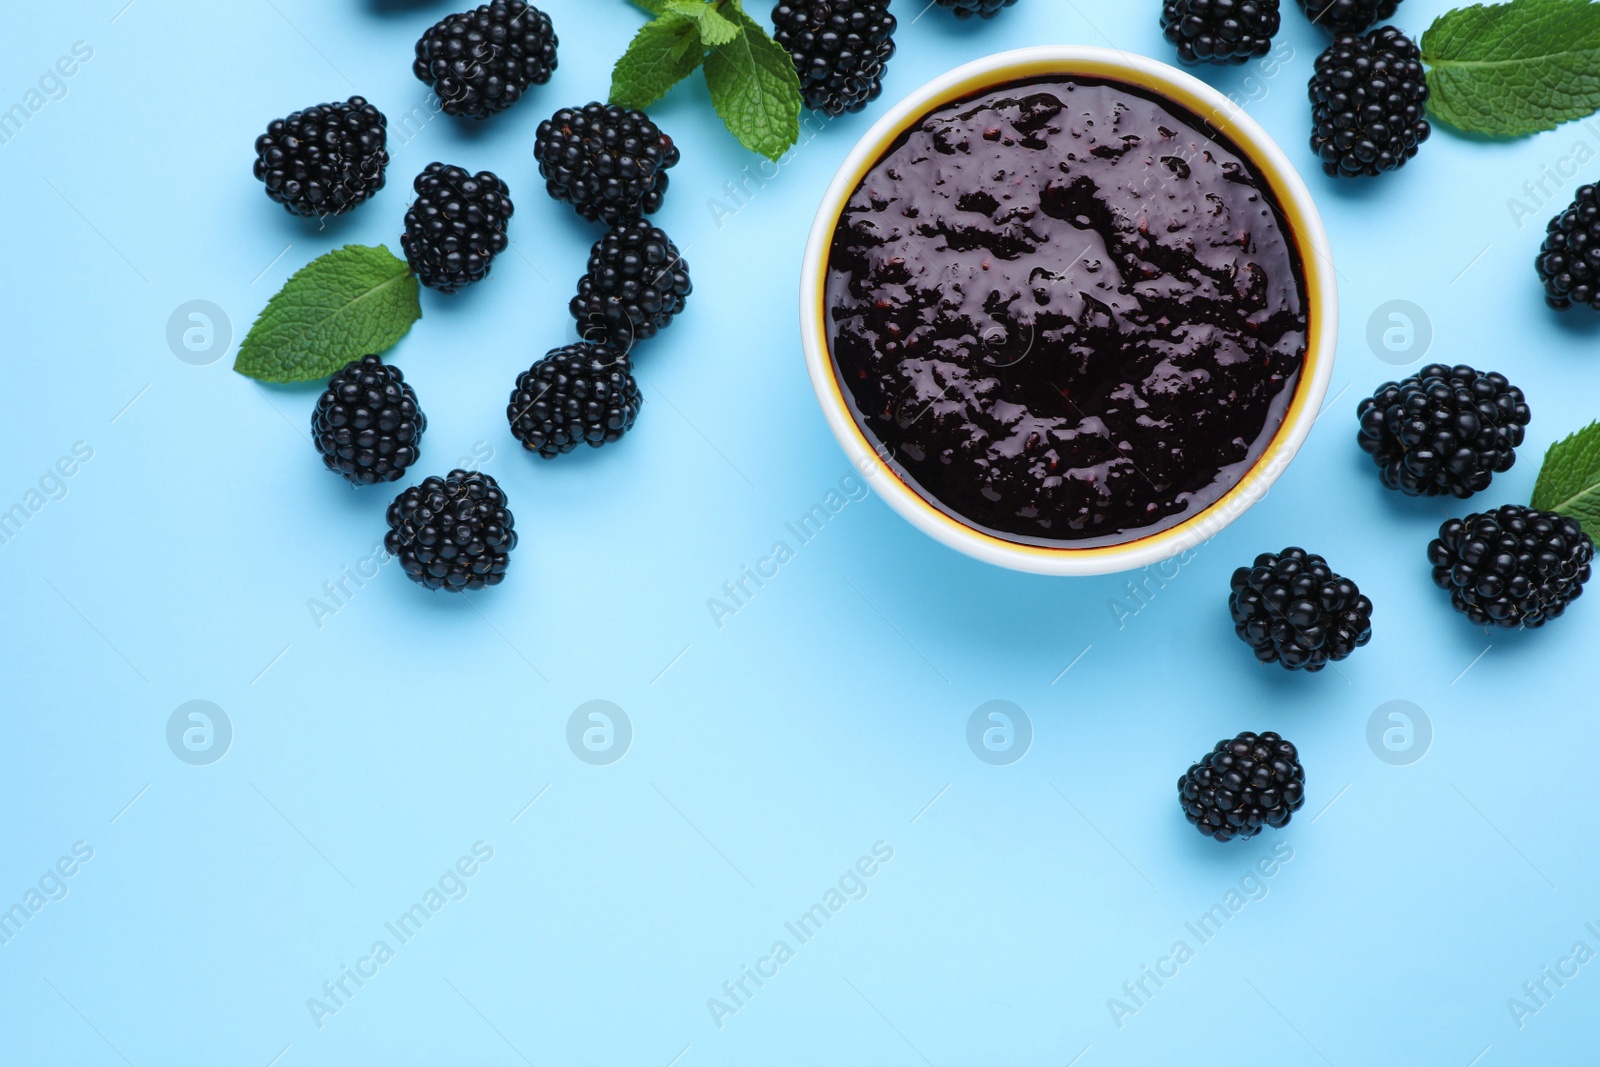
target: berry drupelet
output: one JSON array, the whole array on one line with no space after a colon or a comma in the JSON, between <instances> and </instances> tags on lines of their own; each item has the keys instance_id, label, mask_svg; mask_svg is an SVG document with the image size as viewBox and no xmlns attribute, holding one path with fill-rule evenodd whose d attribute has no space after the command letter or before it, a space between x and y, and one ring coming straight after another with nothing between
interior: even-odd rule
<instances>
[{"instance_id":1,"label":"berry drupelet","mask_svg":"<svg viewBox=\"0 0 1600 1067\"><path fill-rule=\"evenodd\" d=\"M268 196L295 216L322 217L348 212L383 188L388 161L385 116L360 96L353 96L345 102L315 105L273 122L256 141L255 177L264 183Z\"/></svg>"},{"instance_id":2,"label":"berry drupelet","mask_svg":"<svg viewBox=\"0 0 1600 1067\"><path fill-rule=\"evenodd\" d=\"M416 44L413 71L416 77L433 88L446 114L483 119L516 103L531 86L547 84L557 66L558 39L547 14L521 0L495 0L473 10L448 16L429 29Z\"/></svg>"},{"instance_id":3,"label":"berry drupelet","mask_svg":"<svg viewBox=\"0 0 1600 1067\"><path fill-rule=\"evenodd\" d=\"M858 111L881 95L885 67L895 51L893 35L898 25L887 0L780 0L773 9L774 39L792 55L799 77L805 105L832 115ZM974 4L957 5L971 9Z\"/></svg>"},{"instance_id":4,"label":"berry drupelet","mask_svg":"<svg viewBox=\"0 0 1600 1067\"><path fill-rule=\"evenodd\" d=\"M1373 605L1354 582L1333 572L1323 557L1292 546L1279 553L1263 553L1248 567L1239 567L1232 576L1229 606L1237 635L1254 650L1260 663L1278 663L1290 670L1320 671L1329 663L1345 659L1370 640Z\"/></svg>"},{"instance_id":5,"label":"berry drupelet","mask_svg":"<svg viewBox=\"0 0 1600 1067\"><path fill-rule=\"evenodd\" d=\"M1266 54L1280 25L1279 0L1166 0L1161 13L1161 25L1167 40L1176 47L1180 60L1186 64L1207 62L1221 64L1238 64Z\"/></svg>"},{"instance_id":6,"label":"berry drupelet","mask_svg":"<svg viewBox=\"0 0 1600 1067\"><path fill-rule=\"evenodd\" d=\"M575 450L581 443L596 447L618 440L634 425L642 400L627 354L606 347L589 344L577 344L555 349L519 376L510 397L507 413L513 434L526 449L548 460Z\"/></svg>"},{"instance_id":7,"label":"berry drupelet","mask_svg":"<svg viewBox=\"0 0 1600 1067\"><path fill-rule=\"evenodd\" d=\"M406 213L402 247L413 272L425 286L449 293L481 280L489 273L493 258L507 247L507 223L515 210L506 184L490 171L473 175L461 168L435 162L414 180L416 198Z\"/></svg>"},{"instance_id":8,"label":"berry drupelet","mask_svg":"<svg viewBox=\"0 0 1600 1067\"><path fill-rule=\"evenodd\" d=\"M993 19L1003 10L1014 5L1018 0L936 0L940 6L950 11L959 19L978 17L984 19Z\"/></svg>"},{"instance_id":9,"label":"berry drupelet","mask_svg":"<svg viewBox=\"0 0 1600 1067\"><path fill-rule=\"evenodd\" d=\"M1522 392L1499 373L1482 373L1468 366L1449 367L1436 363L1401 381L1386 383L1358 406L1360 447L1374 458L1384 485L1412 496L1451 495L1462 499L1488 487L1494 474L1511 469L1531 416Z\"/></svg>"},{"instance_id":10,"label":"berry drupelet","mask_svg":"<svg viewBox=\"0 0 1600 1067\"><path fill-rule=\"evenodd\" d=\"M1435 585L1450 592L1452 605L1476 624L1509 628L1536 628L1561 615L1590 578L1595 545L1574 518L1518 505L1506 505L1490 511L1447 520L1427 549Z\"/></svg>"},{"instance_id":11,"label":"berry drupelet","mask_svg":"<svg viewBox=\"0 0 1600 1067\"><path fill-rule=\"evenodd\" d=\"M1301 7L1312 22L1332 33L1341 35L1362 33L1375 24L1393 16L1401 0L1299 0Z\"/></svg>"},{"instance_id":12,"label":"berry drupelet","mask_svg":"<svg viewBox=\"0 0 1600 1067\"><path fill-rule=\"evenodd\" d=\"M331 377L315 408L312 419L312 439L327 468L338 473L355 485L366 485L397 480L417 458L420 439L427 425L413 388L405 383L400 369L383 364L376 354L349 363Z\"/></svg>"},{"instance_id":13,"label":"berry drupelet","mask_svg":"<svg viewBox=\"0 0 1600 1067\"><path fill-rule=\"evenodd\" d=\"M1415 155L1420 144L1428 138L1431 128L1424 114L1429 92L1417 45L1393 26L1383 26L1363 36L1339 36L1317 59L1308 92L1314 109L1311 145L1329 176L1373 176L1398 168Z\"/></svg>"},{"instance_id":14,"label":"berry drupelet","mask_svg":"<svg viewBox=\"0 0 1600 1067\"><path fill-rule=\"evenodd\" d=\"M644 219L624 221L594 243L585 274L569 307L585 340L628 352L637 341L647 339L668 326L683 308L692 289L688 267L667 235Z\"/></svg>"},{"instance_id":15,"label":"berry drupelet","mask_svg":"<svg viewBox=\"0 0 1600 1067\"><path fill-rule=\"evenodd\" d=\"M1600 311L1600 188L1592 184L1579 187L1571 205L1551 220L1536 262L1537 273L1544 286L1547 305L1562 311L1576 304Z\"/></svg>"},{"instance_id":16,"label":"berry drupelet","mask_svg":"<svg viewBox=\"0 0 1600 1067\"><path fill-rule=\"evenodd\" d=\"M667 170L679 163L680 154L673 142L643 111L593 102L579 109L564 108L538 127L534 153L551 197L571 203L581 217L611 225L660 210L668 183Z\"/></svg>"},{"instance_id":17,"label":"berry drupelet","mask_svg":"<svg viewBox=\"0 0 1600 1067\"><path fill-rule=\"evenodd\" d=\"M1191 766L1178 783L1180 802L1188 821L1204 835L1223 842L1254 837L1265 827L1283 827L1304 804L1305 773L1294 745L1272 732L1245 732L1230 740L1218 741L1213 751Z\"/></svg>"},{"instance_id":18,"label":"berry drupelet","mask_svg":"<svg viewBox=\"0 0 1600 1067\"><path fill-rule=\"evenodd\" d=\"M493 477L486 474L457 469L443 478L431 477L401 493L388 508L385 547L390 555L399 559L407 577L430 589L457 592L481 589L501 582L518 539L505 495Z\"/></svg>"}]
</instances>

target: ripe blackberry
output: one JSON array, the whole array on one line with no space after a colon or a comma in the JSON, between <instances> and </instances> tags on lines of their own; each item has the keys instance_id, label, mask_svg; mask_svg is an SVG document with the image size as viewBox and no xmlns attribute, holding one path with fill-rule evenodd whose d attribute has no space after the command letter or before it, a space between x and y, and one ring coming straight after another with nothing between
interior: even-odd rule
<instances>
[{"instance_id":1,"label":"ripe blackberry","mask_svg":"<svg viewBox=\"0 0 1600 1067\"><path fill-rule=\"evenodd\" d=\"M644 219L625 221L607 232L592 248L586 272L569 307L585 340L628 352L636 341L648 339L667 326L683 308L692 289L688 267L667 235Z\"/></svg>"},{"instance_id":2,"label":"ripe blackberry","mask_svg":"<svg viewBox=\"0 0 1600 1067\"><path fill-rule=\"evenodd\" d=\"M1595 545L1575 519L1519 505L1506 505L1490 511L1447 520L1427 549L1435 584L1450 592L1453 606L1476 624L1509 628L1536 628L1561 615L1590 578Z\"/></svg>"},{"instance_id":3,"label":"ripe blackberry","mask_svg":"<svg viewBox=\"0 0 1600 1067\"><path fill-rule=\"evenodd\" d=\"M1204 835L1223 842L1254 837L1265 827L1284 827L1304 804L1305 772L1294 745L1273 732L1245 732L1232 739L1219 741L1211 752L1190 767L1178 783L1180 802L1188 821Z\"/></svg>"},{"instance_id":4,"label":"ripe blackberry","mask_svg":"<svg viewBox=\"0 0 1600 1067\"><path fill-rule=\"evenodd\" d=\"M1600 187L1590 184L1579 188L1571 205L1550 221L1536 264L1538 275L1545 288L1546 300L1550 307L1563 310L1579 303L1600 311L1600 191Z\"/></svg>"},{"instance_id":5,"label":"ripe blackberry","mask_svg":"<svg viewBox=\"0 0 1600 1067\"><path fill-rule=\"evenodd\" d=\"M1187 65L1207 62L1222 64L1238 64L1266 54L1280 25L1279 0L1165 0L1160 21L1166 39L1176 47L1180 60Z\"/></svg>"},{"instance_id":6,"label":"ripe blackberry","mask_svg":"<svg viewBox=\"0 0 1600 1067\"><path fill-rule=\"evenodd\" d=\"M1499 373L1482 373L1470 367L1432 364L1402 381L1386 383L1358 406L1359 445L1379 465L1382 484L1411 496L1452 495L1462 499L1488 487L1494 474L1510 469L1515 461L1515 448L1522 443L1531 414L1522 392Z\"/></svg>"},{"instance_id":7,"label":"ripe blackberry","mask_svg":"<svg viewBox=\"0 0 1600 1067\"><path fill-rule=\"evenodd\" d=\"M1362 36L1340 36L1317 58L1308 91L1314 108L1311 145L1329 176L1372 176L1398 168L1415 155L1420 144L1428 138L1431 128L1424 114L1429 94L1418 46L1396 28L1385 25Z\"/></svg>"},{"instance_id":8,"label":"ripe blackberry","mask_svg":"<svg viewBox=\"0 0 1600 1067\"><path fill-rule=\"evenodd\" d=\"M1018 0L937 0L939 5L951 11L958 19L967 19L975 16L985 19L991 19L997 16L1002 10L1015 4Z\"/></svg>"},{"instance_id":9,"label":"ripe blackberry","mask_svg":"<svg viewBox=\"0 0 1600 1067\"><path fill-rule=\"evenodd\" d=\"M1301 7L1313 23L1335 34L1360 34L1375 24L1393 16L1401 0L1299 0Z\"/></svg>"},{"instance_id":10,"label":"ripe blackberry","mask_svg":"<svg viewBox=\"0 0 1600 1067\"><path fill-rule=\"evenodd\" d=\"M780 0L773 9L774 39L790 53L796 65L806 106L834 115L859 111L881 95L885 66L896 50L892 37L898 22L889 9L888 0ZM974 7L970 1L956 7Z\"/></svg>"},{"instance_id":11,"label":"ripe blackberry","mask_svg":"<svg viewBox=\"0 0 1600 1067\"><path fill-rule=\"evenodd\" d=\"M620 439L634 424L642 399L626 353L587 343L564 346L550 352L518 377L507 410L512 432L525 448L548 460L572 451L581 443L596 447Z\"/></svg>"},{"instance_id":12,"label":"ripe blackberry","mask_svg":"<svg viewBox=\"0 0 1600 1067\"><path fill-rule=\"evenodd\" d=\"M328 469L341 474L354 485L366 485L397 480L417 458L420 438L426 427L426 419L418 405L417 396L398 368L383 364L377 355L368 355L335 372L318 401L312 417L313 440Z\"/></svg>"},{"instance_id":13,"label":"ripe blackberry","mask_svg":"<svg viewBox=\"0 0 1600 1067\"><path fill-rule=\"evenodd\" d=\"M580 109L564 108L538 127L534 152L551 197L570 202L583 218L613 225L622 220L656 212L661 207L668 184L667 170L679 163L680 153L671 139L642 111L592 102Z\"/></svg>"},{"instance_id":14,"label":"ripe blackberry","mask_svg":"<svg viewBox=\"0 0 1600 1067\"><path fill-rule=\"evenodd\" d=\"M1328 663L1344 659L1370 640L1373 605L1354 582L1333 572L1323 557L1293 546L1278 553L1259 554L1251 566L1237 568L1232 576L1229 606L1238 636L1253 649L1259 662L1278 663L1288 670L1321 671Z\"/></svg>"},{"instance_id":15,"label":"ripe blackberry","mask_svg":"<svg viewBox=\"0 0 1600 1067\"><path fill-rule=\"evenodd\" d=\"M471 176L465 169L434 162L413 181L416 198L405 215L405 232L400 240L408 262L422 284L449 294L483 279L489 272L494 256L507 247L506 227L514 209L506 184L488 170Z\"/></svg>"},{"instance_id":16,"label":"ripe blackberry","mask_svg":"<svg viewBox=\"0 0 1600 1067\"><path fill-rule=\"evenodd\" d=\"M345 101L316 105L272 122L256 142L255 177L264 183L268 196L293 214L307 218L341 214L361 204L383 187L389 156L386 147L386 117L359 95Z\"/></svg>"},{"instance_id":17,"label":"ripe blackberry","mask_svg":"<svg viewBox=\"0 0 1600 1067\"><path fill-rule=\"evenodd\" d=\"M530 86L546 84L556 68L558 39L547 14L521 0L494 0L471 11L450 15L429 29L416 44L413 71L418 79L432 86L446 114L483 119L516 103Z\"/></svg>"},{"instance_id":18,"label":"ripe blackberry","mask_svg":"<svg viewBox=\"0 0 1600 1067\"><path fill-rule=\"evenodd\" d=\"M404 490L389 507L386 519L390 528L384 541L387 552L400 560L403 570L413 580L430 589L457 592L480 589L500 583L518 539L505 495L491 475L458 469L443 478L429 477L419 485Z\"/></svg>"}]
</instances>

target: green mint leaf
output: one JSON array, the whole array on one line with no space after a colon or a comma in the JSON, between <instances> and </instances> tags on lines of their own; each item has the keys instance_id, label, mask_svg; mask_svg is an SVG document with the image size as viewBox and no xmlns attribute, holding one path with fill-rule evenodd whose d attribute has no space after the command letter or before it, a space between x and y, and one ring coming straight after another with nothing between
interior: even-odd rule
<instances>
[{"instance_id":1,"label":"green mint leaf","mask_svg":"<svg viewBox=\"0 0 1600 1067\"><path fill-rule=\"evenodd\" d=\"M695 22L681 15L670 12L642 27L614 68L609 99L612 104L643 109L657 101L673 86L693 72L701 63L704 52L700 31Z\"/></svg>"},{"instance_id":2,"label":"green mint leaf","mask_svg":"<svg viewBox=\"0 0 1600 1067\"><path fill-rule=\"evenodd\" d=\"M658 16L664 13L668 0L631 0L635 5L653 15Z\"/></svg>"},{"instance_id":3,"label":"green mint leaf","mask_svg":"<svg viewBox=\"0 0 1600 1067\"><path fill-rule=\"evenodd\" d=\"M714 48L729 44L743 32L741 27L721 13L715 5L701 0L667 0L666 11L692 20L699 27L700 37L706 46Z\"/></svg>"},{"instance_id":4,"label":"green mint leaf","mask_svg":"<svg viewBox=\"0 0 1600 1067\"><path fill-rule=\"evenodd\" d=\"M743 33L727 45L710 48L705 59L705 74L713 104L728 128L743 145L775 161L797 142L802 99L798 77L792 57L743 11L734 12Z\"/></svg>"},{"instance_id":5,"label":"green mint leaf","mask_svg":"<svg viewBox=\"0 0 1600 1067\"><path fill-rule=\"evenodd\" d=\"M1499 136L1519 136L1549 129L1600 110L1600 4L1584 0L1512 0L1508 3L1457 8L1436 19L1420 41L1430 94L1428 110L1435 117L1466 132Z\"/></svg>"},{"instance_id":6,"label":"green mint leaf","mask_svg":"<svg viewBox=\"0 0 1600 1067\"><path fill-rule=\"evenodd\" d=\"M325 379L351 361L392 347L421 315L418 282L405 261L396 258L386 247L349 246L325 254L298 271L266 305L241 345L234 369L242 374L265 382L290 383Z\"/></svg>"},{"instance_id":7,"label":"green mint leaf","mask_svg":"<svg viewBox=\"0 0 1600 1067\"><path fill-rule=\"evenodd\" d=\"M1552 445L1547 452L1534 489L1532 507L1574 517L1591 536L1600 535L1600 423L1593 424Z\"/></svg>"}]
</instances>

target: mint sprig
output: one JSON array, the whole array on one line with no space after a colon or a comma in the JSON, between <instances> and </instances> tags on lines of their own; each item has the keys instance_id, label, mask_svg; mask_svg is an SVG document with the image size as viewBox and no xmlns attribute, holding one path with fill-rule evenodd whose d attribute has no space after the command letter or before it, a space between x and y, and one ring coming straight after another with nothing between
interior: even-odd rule
<instances>
[{"instance_id":1,"label":"mint sprig","mask_svg":"<svg viewBox=\"0 0 1600 1067\"><path fill-rule=\"evenodd\" d=\"M1600 4L1584 0L1511 0L1507 3L1459 8L1440 16L1421 37L1420 46L1430 92L1428 110L1435 117L1466 132L1496 136L1519 136L1550 129L1600 110Z\"/></svg>"},{"instance_id":2,"label":"mint sprig","mask_svg":"<svg viewBox=\"0 0 1600 1067\"><path fill-rule=\"evenodd\" d=\"M656 102L678 83L703 66L712 102L728 129L744 146L775 161L798 141L802 98L798 76L790 55L743 9L739 0L630 0L656 17L642 28L614 67L610 99L612 104L643 109Z\"/></svg>"},{"instance_id":3,"label":"mint sprig","mask_svg":"<svg viewBox=\"0 0 1600 1067\"><path fill-rule=\"evenodd\" d=\"M354 359L386 351L401 339L421 315L418 281L405 261L394 256L387 248L350 245L321 256L293 275L261 312L242 343L233 369L242 374L264 382L291 383L325 379Z\"/></svg>"},{"instance_id":4,"label":"mint sprig","mask_svg":"<svg viewBox=\"0 0 1600 1067\"><path fill-rule=\"evenodd\" d=\"M1552 445L1548 450L1537 479L1531 503L1537 509L1555 512L1576 519L1590 536L1600 536L1600 422L1596 422Z\"/></svg>"},{"instance_id":5,"label":"mint sprig","mask_svg":"<svg viewBox=\"0 0 1600 1067\"><path fill-rule=\"evenodd\" d=\"M642 27L626 52L614 68L610 99L613 104L643 109L662 97L673 86L693 73L703 61L705 50L698 26L693 20L677 15L664 16Z\"/></svg>"}]
</instances>

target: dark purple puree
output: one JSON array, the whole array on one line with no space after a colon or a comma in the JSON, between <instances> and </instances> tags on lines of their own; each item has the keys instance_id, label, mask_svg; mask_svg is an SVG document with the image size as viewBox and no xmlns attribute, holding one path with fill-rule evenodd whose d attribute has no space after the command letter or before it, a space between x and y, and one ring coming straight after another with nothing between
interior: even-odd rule
<instances>
[{"instance_id":1,"label":"dark purple puree","mask_svg":"<svg viewBox=\"0 0 1600 1067\"><path fill-rule=\"evenodd\" d=\"M1273 198L1250 162L1186 111L1127 85L1080 79L1014 83L933 112L897 141L850 198L834 236L827 287L829 343L842 385L868 435L900 474L948 513L1009 539L1033 543L1112 543L1174 525L1208 506L1238 482L1280 425L1305 355L1308 322L1304 281Z\"/></svg>"}]
</instances>

